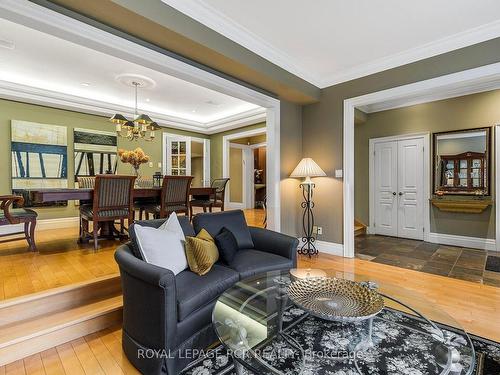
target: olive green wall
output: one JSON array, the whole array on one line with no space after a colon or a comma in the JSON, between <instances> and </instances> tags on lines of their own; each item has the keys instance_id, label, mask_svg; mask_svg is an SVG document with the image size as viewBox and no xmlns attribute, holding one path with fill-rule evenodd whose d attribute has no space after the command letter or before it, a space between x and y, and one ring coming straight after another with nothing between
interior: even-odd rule
<instances>
[{"instance_id":1,"label":"olive green wall","mask_svg":"<svg viewBox=\"0 0 500 375\"><path fill-rule=\"evenodd\" d=\"M242 149L238 148L230 147L230 170L229 175L231 179L229 184L230 190L229 198L230 202L243 203L243 170L242 166L243 162L243 156Z\"/></svg>"},{"instance_id":2,"label":"olive green wall","mask_svg":"<svg viewBox=\"0 0 500 375\"><path fill-rule=\"evenodd\" d=\"M0 153L3 157L4 162L0 164L0 194L11 194L11 157L10 153L11 133L11 119L66 126L68 130L68 187L73 187L74 166L73 155L73 128L81 128L114 131L114 125L104 117L34 105L4 100L0 100L0 149ZM162 154L162 138L159 131L157 138L152 142L141 141L133 142L123 139L118 139L118 148L131 149L141 146L154 164L151 169L146 163L141 168L140 172L144 175L151 175L158 170L158 162L161 162ZM72 201L65 207L37 208L41 219L57 218L77 216L77 212ZM163 132L173 133L207 138L207 136L168 128L162 128ZM118 173L132 174L131 167L118 161Z\"/></svg>"},{"instance_id":3,"label":"olive green wall","mask_svg":"<svg viewBox=\"0 0 500 375\"><path fill-rule=\"evenodd\" d=\"M370 139L375 138L413 133L450 131L483 127L491 127L500 122L500 90L487 92L391 110L368 114L365 123L355 125L355 217L367 225L369 221L369 155L368 148ZM480 214L470 214L442 212L431 205L430 219L431 223L431 232L484 238L495 238L495 210L492 206ZM494 158L491 157L491 192L494 192L495 171ZM432 176L429 176L429 183L432 184ZM432 161L432 152L429 155Z\"/></svg>"},{"instance_id":4,"label":"olive green wall","mask_svg":"<svg viewBox=\"0 0 500 375\"><path fill-rule=\"evenodd\" d=\"M303 131L302 156L312 157L323 169L329 177L315 179L316 184L315 195L315 223L323 227L323 233L322 240L338 243L343 243L343 183L341 179L334 179L334 169L343 169L343 162L342 158L343 148L342 138L343 134L343 107L345 99L424 80L484 65L500 62L500 37L492 40L406 65L326 88L322 90L320 102L303 107ZM284 144L283 133L281 143Z\"/></svg>"},{"instance_id":5,"label":"olive green wall","mask_svg":"<svg viewBox=\"0 0 500 375\"><path fill-rule=\"evenodd\" d=\"M221 178L223 174L222 171L222 151L223 149L222 140L224 136L232 134L260 128L265 128L267 123L259 123L257 124L251 125L244 127L211 135L210 137L211 161L211 179L217 178Z\"/></svg>"}]
</instances>

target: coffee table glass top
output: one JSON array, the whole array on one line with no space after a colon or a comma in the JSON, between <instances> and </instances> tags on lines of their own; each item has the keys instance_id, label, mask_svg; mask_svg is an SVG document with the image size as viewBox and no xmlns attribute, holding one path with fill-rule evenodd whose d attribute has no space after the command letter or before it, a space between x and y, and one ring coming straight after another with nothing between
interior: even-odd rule
<instances>
[{"instance_id":1,"label":"coffee table glass top","mask_svg":"<svg viewBox=\"0 0 500 375\"><path fill-rule=\"evenodd\" d=\"M244 374L246 369L256 374L326 374L409 374L413 375L436 374L473 374L475 359L473 346L467 334L453 318L419 294L402 286L381 282L371 277L330 270L299 270L270 272L245 279L226 291L217 301L213 314L213 325L221 342L233 356L237 373ZM303 277L333 277L361 282L366 288L375 288L383 297L384 307L380 313L373 318L357 322L341 322L324 320L293 304L287 293L288 284Z\"/></svg>"}]
</instances>

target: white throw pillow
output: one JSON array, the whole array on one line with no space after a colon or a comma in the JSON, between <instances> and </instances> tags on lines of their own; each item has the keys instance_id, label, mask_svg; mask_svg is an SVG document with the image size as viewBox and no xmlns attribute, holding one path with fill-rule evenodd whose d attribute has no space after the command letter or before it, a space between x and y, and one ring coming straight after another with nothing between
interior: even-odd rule
<instances>
[{"instance_id":1,"label":"white throw pillow","mask_svg":"<svg viewBox=\"0 0 500 375\"><path fill-rule=\"evenodd\" d=\"M138 247L143 259L148 263L171 270L175 275L188 268L188 265L184 247L184 242L180 239L179 234L173 231L143 226L136 224L134 226Z\"/></svg>"},{"instance_id":2,"label":"white throw pillow","mask_svg":"<svg viewBox=\"0 0 500 375\"><path fill-rule=\"evenodd\" d=\"M169 217L158 229L167 230L174 233L178 235L179 239L184 242L185 242L185 236L179 221L176 213L172 212Z\"/></svg>"}]
</instances>

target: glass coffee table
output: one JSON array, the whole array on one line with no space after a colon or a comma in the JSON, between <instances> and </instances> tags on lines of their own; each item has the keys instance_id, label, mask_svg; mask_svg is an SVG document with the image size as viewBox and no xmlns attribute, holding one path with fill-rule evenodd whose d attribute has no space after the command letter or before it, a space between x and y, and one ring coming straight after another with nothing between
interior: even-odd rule
<instances>
[{"instance_id":1,"label":"glass coffee table","mask_svg":"<svg viewBox=\"0 0 500 375\"><path fill-rule=\"evenodd\" d=\"M233 359L237 374L302 374L307 375L404 374L413 375L436 374L465 375L473 373L475 364L474 348L467 334L454 319L420 295L401 286L381 282L371 277L330 270L314 270L300 269L289 272L271 272L255 276L241 281L221 295L215 306L212 319L217 335ZM305 277L333 277L361 282L366 288L374 288L383 296L384 308L373 318L351 323L324 320L293 304L287 295L287 287L292 281Z\"/></svg>"}]
</instances>

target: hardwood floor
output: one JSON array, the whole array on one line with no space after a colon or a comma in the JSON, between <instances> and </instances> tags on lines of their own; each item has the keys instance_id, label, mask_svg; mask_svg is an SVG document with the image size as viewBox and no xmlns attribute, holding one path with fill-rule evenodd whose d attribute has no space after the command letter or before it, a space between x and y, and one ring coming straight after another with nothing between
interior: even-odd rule
<instances>
[{"instance_id":1,"label":"hardwood floor","mask_svg":"<svg viewBox=\"0 0 500 375\"><path fill-rule=\"evenodd\" d=\"M0 368L0 375L22 374L53 375L65 374L70 375L93 375L116 374L140 374L127 359L124 354L121 347L121 327L115 327L71 341L67 343L12 363Z\"/></svg>"},{"instance_id":2,"label":"hardwood floor","mask_svg":"<svg viewBox=\"0 0 500 375\"><path fill-rule=\"evenodd\" d=\"M17 297L45 290L119 273L117 265L114 259L114 252L119 243L118 241L99 241L99 252L94 252L92 243L82 245L77 243L78 233L77 227L68 229L46 230L37 233L37 242L38 252L29 252L25 241L6 242L0 244L0 300ZM245 210L245 214L248 224L254 226L263 226L264 210Z\"/></svg>"},{"instance_id":3,"label":"hardwood floor","mask_svg":"<svg viewBox=\"0 0 500 375\"><path fill-rule=\"evenodd\" d=\"M429 302L445 311L469 332L500 342L500 288L401 268L358 259L349 259L323 254L313 258L299 257L299 267L321 268L363 275L392 285L394 289L403 288L418 292L425 300L414 299L413 307L425 311ZM113 257L117 242L103 242L100 250L95 254L91 248L92 244L81 247L76 244L76 230L45 231L39 234L39 254L27 253L23 242L0 245L0 266L0 298L5 299L13 296L63 285L117 272ZM121 327L114 327L67 343L0 368L0 375L12 374L139 374L125 357L121 349ZM253 225L261 225L263 218L263 212L247 212L247 220Z\"/></svg>"}]
</instances>

